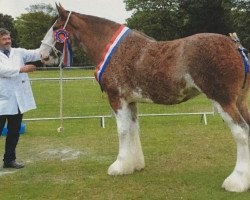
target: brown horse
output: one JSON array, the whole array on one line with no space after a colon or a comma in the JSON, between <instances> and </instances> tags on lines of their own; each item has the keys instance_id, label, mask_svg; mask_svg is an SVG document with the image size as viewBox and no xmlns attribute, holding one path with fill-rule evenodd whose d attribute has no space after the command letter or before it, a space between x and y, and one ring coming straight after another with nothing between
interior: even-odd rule
<instances>
[{"instance_id":1,"label":"brown horse","mask_svg":"<svg viewBox=\"0 0 250 200\"><path fill-rule=\"evenodd\" d=\"M228 37L222 35L206 33L171 41L157 41L139 32L126 29L124 34L109 58L105 70L100 76L96 75L103 91L107 93L110 104L115 114L119 138L119 153L116 161L108 168L108 175L120 175L129 174L144 168L145 164L139 136L136 102L150 102L167 105L181 103L203 92L212 101L224 120L229 126L237 144L237 160L235 168L231 175L224 180L223 187L229 191L241 192L250 189L250 179L249 134L250 117L247 106L247 93L250 82L248 77L244 89L242 87L244 80L244 70L243 61L235 43ZM76 39L92 60L97 65L105 59L104 52L108 51L119 34L116 30L125 29L120 24L101 18L66 11L61 5L57 7L59 15L55 23L45 36L41 46L41 53L42 61L47 64L57 64L60 59L57 50L60 46L53 37L53 31L63 27L68 31L70 40Z\"/></svg>"}]
</instances>

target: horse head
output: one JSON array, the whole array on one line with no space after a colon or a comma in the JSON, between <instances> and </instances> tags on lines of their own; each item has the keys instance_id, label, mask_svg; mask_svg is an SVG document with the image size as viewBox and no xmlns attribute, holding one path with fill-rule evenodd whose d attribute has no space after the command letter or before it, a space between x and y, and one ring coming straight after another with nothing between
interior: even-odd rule
<instances>
[{"instance_id":1,"label":"horse head","mask_svg":"<svg viewBox=\"0 0 250 200\"><path fill-rule=\"evenodd\" d=\"M69 34L71 29L71 27L70 22L69 24L71 12L67 11L59 4L59 6L56 4L57 9L59 14L51 28L49 29L41 43L40 49L41 51L41 60L44 64L49 65L58 65L62 58L64 49L64 45L68 39L71 40L71 35Z\"/></svg>"}]
</instances>

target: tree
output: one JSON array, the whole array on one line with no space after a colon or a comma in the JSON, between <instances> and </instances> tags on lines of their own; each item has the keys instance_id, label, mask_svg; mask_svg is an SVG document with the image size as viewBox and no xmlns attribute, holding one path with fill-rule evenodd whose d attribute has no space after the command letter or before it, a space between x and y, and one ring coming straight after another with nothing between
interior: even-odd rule
<instances>
[{"instance_id":1,"label":"tree","mask_svg":"<svg viewBox=\"0 0 250 200\"><path fill-rule=\"evenodd\" d=\"M55 17L57 14L56 8L55 10L51 5L52 4L39 3L41 4L37 4L31 5L27 8L26 9L29 13L42 12L45 14Z\"/></svg>"},{"instance_id":2,"label":"tree","mask_svg":"<svg viewBox=\"0 0 250 200\"><path fill-rule=\"evenodd\" d=\"M237 32L238 35L241 40L241 42L245 48L250 49L250 1L248 0L235 0L234 2L233 0L232 14L231 12L233 28L235 32Z\"/></svg>"},{"instance_id":3,"label":"tree","mask_svg":"<svg viewBox=\"0 0 250 200\"><path fill-rule=\"evenodd\" d=\"M49 3L49 5L41 4L37 4L39 5L32 5L28 8L26 9L30 12L22 15L16 19L14 23L18 33L18 39L17 41L18 45L24 48L32 49L37 48L39 47L44 36L47 31L51 25L52 20L54 17L54 12L51 11L52 7Z\"/></svg>"},{"instance_id":4,"label":"tree","mask_svg":"<svg viewBox=\"0 0 250 200\"><path fill-rule=\"evenodd\" d=\"M73 49L73 62L74 66L93 66L93 64L86 54L79 46L75 46Z\"/></svg>"},{"instance_id":5,"label":"tree","mask_svg":"<svg viewBox=\"0 0 250 200\"><path fill-rule=\"evenodd\" d=\"M16 43L17 35L17 31L14 26L14 18L13 20L12 16L8 15L3 15L1 12L0 15L0 27L3 28L4 28L11 32L12 41L12 45L14 46L18 45Z\"/></svg>"},{"instance_id":6,"label":"tree","mask_svg":"<svg viewBox=\"0 0 250 200\"><path fill-rule=\"evenodd\" d=\"M50 26L52 17L41 12L35 12L37 13L33 13L21 14L21 18L19 16L15 22L15 26L18 32L18 42L17 40L18 45L24 48L31 49L37 48L39 47L44 36Z\"/></svg>"},{"instance_id":7,"label":"tree","mask_svg":"<svg viewBox=\"0 0 250 200\"><path fill-rule=\"evenodd\" d=\"M184 36L191 35L197 33L206 32L210 32L223 34L227 34L232 31L232 25L230 16L232 4L231 0L215 0L211 1L205 0L180 0L180 9L185 16L185 20L183 24Z\"/></svg>"},{"instance_id":8,"label":"tree","mask_svg":"<svg viewBox=\"0 0 250 200\"><path fill-rule=\"evenodd\" d=\"M178 16L178 11L179 5L177 0L157 0L153 1L141 0L123 0L126 4L126 10L134 10L133 16L126 21L129 27L136 29L143 32L152 37L158 40L162 40L178 38L182 35L181 25L182 21L182 16Z\"/></svg>"},{"instance_id":9,"label":"tree","mask_svg":"<svg viewBox=\"0 0 250 200\"><path fill-rule=\"evenodd\" d=\"M190 35L195 33L208 32L212 32L224 34L228 34L228 32L232 31L232 23L231 16L232 0L176 0L172 1L168 0L124 0L127 10L135 10L131 18L127 20L128 24L131 28L135 28L144 32L157 39L173 39Z\"/></svg>"}]
</instances>

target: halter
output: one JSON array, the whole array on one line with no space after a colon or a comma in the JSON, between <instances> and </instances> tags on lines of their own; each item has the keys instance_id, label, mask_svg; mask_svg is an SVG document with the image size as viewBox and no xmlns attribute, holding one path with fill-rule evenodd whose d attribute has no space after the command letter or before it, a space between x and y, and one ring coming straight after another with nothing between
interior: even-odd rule
<instances>
[{"instance_id":1,"label":"halter","mask_svg":"<svg viewBox=\"0 0 250 200\"><path fill-rule=\"evenodd\" d=\"M54 43L52 44L50 44L46 42L43 40L42 39L41 43L46 45L52 48L52 49L54 53L57 57L58 58L60 57L58 56L59 54L62 55L63 53L62 51L58 50L55 46L57 42L58 41L54 41ZM67 25L72 12L71 10L63 27L64 31ZM59 67L62 63L62 60L64 59L61 59ZM56 24L57 20L53 25L52 27Z\"/></svg>"}]
</instances>

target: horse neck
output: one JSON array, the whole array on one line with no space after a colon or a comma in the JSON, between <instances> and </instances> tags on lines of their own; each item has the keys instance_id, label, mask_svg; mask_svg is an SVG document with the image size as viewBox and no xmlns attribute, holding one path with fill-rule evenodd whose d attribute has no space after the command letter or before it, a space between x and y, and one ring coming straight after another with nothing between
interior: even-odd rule
<instances>
[{"instance_id":1,"label":"horse neck","mask_svg":"<svg viewBox=\"0 0 250 200\"><path fill-rule=\"evenodd\" d=\"M79 15L77 19L75 19L73 33L80 45L94 63L95 65L99 63L102 56L104 50L106 46L109 42L114 33L116 32L120 25L120 24L104 19L96 17L84 15Z\"/></svg>"}]
</instances>

